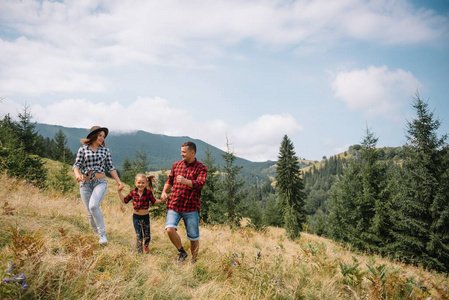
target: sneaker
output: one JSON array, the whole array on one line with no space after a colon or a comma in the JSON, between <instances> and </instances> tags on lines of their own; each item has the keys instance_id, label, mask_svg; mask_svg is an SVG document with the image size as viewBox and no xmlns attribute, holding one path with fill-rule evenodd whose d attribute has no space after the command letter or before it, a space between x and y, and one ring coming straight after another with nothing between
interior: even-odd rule
<instances>
[{"instance_id":1,"label":"sneaker","mask_svg":"<svg viewBox=\"0 0 449 300\"><path fill-rule=\"evenodd\" d=\"M178 262L182 262L185 261L185 260L188 256L187 252L182 248L178 250L179 253L177 259Z\"/></svg>"},{"instance_id":2,"label":"sneaker","mask_svg":"<svg viewBox=\"0 0 449 300\"><path fill-rule=\"evenodd\" d=\"M143 249L145 253L149 253L150 252L150 248L149 247L145 245L145 241L144 240L142 244L143 248Z\"/></svg>"},{"instance_id":3,"label":"sneaker","mask_svg":"<svg viewBox=\"0 0 449 300\"><path fill-rule=\"evenodd\" d=\"M102 244L106 244L108 241L106 235L107 234L102 234L104 235L100 235L99 243Z\"/></svg>"}]
</instances>

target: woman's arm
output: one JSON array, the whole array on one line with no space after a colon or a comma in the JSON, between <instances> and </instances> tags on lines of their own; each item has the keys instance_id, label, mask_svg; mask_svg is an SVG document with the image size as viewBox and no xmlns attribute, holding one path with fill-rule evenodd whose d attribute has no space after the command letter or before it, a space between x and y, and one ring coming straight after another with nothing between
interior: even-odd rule
<instances>
[{"instance_id":1,"label":"woman's arm","mask_svg":"<svg viewBox=\"0 0 449 300\"><path fill-rule=\"evenodd\" d=\"M116 170L113 170L109 172L113 178L114 178L118 185L118 191L121 191L124 187L124 186L121 181Z\"/></svg>"},{"instance_id":2,"label":"woman's arm","mask_svg":"<svg viewBox=\"0 0 449 300\"><path fill-rule=\"evenodd\" d=\"M76 166L73 170L74 172L75 178L77 182L82 182L83 180L83 176L80 172L79 168L77 167Z\"/></svg>"}]
</instances>

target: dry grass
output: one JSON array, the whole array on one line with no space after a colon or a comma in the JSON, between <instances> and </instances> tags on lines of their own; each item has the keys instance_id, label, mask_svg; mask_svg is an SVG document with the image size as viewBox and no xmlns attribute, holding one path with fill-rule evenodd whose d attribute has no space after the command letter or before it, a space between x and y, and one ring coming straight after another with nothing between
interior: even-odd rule
<instances>
[{"instance_id":1,"label":"dry grass","mask_svg":"<svg viewBox=\"0 0 449 300\"><path fill-rule=\"evenodd\" d=\"M9 205L1 210L0 227L0 272L3 278L10 278L14 275L25 274L28 288L23 290L18 282L0 284L0 299L230 299L408 299L449 299L448 291L449 281L445 276L414 267L392 262L377 256L357 254L329 240L304 233L298 241L286 240L284 229L270 228L263 234L247 228L230 231L228 227L205 225L201 226L201 243L198 263L192 265L189 261L180 265L174 262L176 251L164 232L164 218L151 219L151 254L139 254L134 250L135 238L132 222L132 206L121 204L115 192L116 184L111 180L108 193L102 205L109 241L108 246L98 246L96 237L89 228L84 208L77 194L64 197L53 191L41 192L36 188L3 176L0 185L0 207L7 201ZM185 248L189 248L182 225L179 229ZM8 266L12 262L17 267L8 273Z\"/></svg>"}]
</instances>

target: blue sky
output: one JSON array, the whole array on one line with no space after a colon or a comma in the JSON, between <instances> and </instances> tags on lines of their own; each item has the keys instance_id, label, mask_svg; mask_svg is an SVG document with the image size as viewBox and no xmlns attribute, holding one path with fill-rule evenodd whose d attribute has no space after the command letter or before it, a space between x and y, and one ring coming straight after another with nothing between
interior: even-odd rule
<instances>
[{"instance_id":1,"label":"blue sky","mask_svg":"<svg viewBox=\"0 0 449 300\"><path fill-rule=\"evenodd\" d=\"M333 1L220 0L164 1L138 0L32 1L2 0L0 11L0 117L9 112L14 117L27 104L37 122L72 127L89 128L94 125L107 126L112 134L137 130L174 136L188 136L201 139L225 151L227 138L236 155L255 161L276 160L282 138L286 134L291 138L298 157L317 160L342 152L363 139L367 126L379 138L378 146L399 146L405 143L406 122L414 117L412 98L417 90L442 124L439 134L449 133L449 1L427 1L355 1L351 0Z\"/></svg>"}]
</instances>

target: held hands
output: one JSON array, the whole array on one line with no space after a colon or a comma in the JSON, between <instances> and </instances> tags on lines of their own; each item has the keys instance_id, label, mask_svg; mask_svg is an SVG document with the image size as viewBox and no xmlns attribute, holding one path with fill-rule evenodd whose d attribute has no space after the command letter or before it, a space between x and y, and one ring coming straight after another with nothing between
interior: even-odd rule
<instances>
[{"instance_id":1,"label":"held hands","mask_svg":"<svg viewBox=\"0 0 449 300\"><path fill-rule=\"evenodd\" d=\"M161 194L161 200L163 203L167 201L168 197L167 198L167 194L164 190Z\"/></svg>"},{"instance_id":2,"label":"held hands","mask_svg":"<svg viewBox=\"0 0 449 300\"><path fill-rule=\"evenodd\" d=\"M121 182L118 184L118 189L117 187L118 192L121 192L123 190L124 186Z\"/></svg>"}]
</instances>

